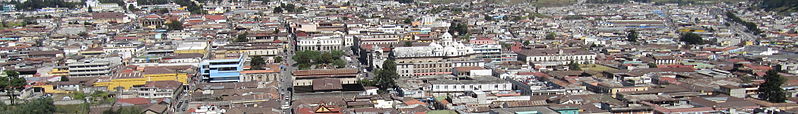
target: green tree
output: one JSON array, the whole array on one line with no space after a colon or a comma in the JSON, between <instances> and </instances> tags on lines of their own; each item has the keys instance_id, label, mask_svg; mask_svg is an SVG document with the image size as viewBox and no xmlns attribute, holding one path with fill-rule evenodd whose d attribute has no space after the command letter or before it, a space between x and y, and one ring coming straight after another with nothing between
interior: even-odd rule
<instances>
[{"instance_id":1,"label":"green tree","mask_svg":"<svg viewBox=\"0 0 798 114\"><path fill-rule=\"evenodd\" d=\"M78 92L74 92L70 95L72 99L84 101L79 105L80 107L80 112L88 113L90 110L90 105L88 97L88 95L87 95L81 91L76 91Z\"/></svg>"},{"instance_id":2,"label":"green tree","mask_svg":"<svg viewBox=\"0 0 798 114\"><path fill-rule=\"evenodd\" d=\"M529 40L525 40L523 43L524 46L526 46L530 45L530 41Z\"/></svg>"},{"instance_id":3,"label":"green tree","mask_svg":"<svg viewBox=\"0 0 798 114\"><path fill-rule=\"evenodd\" d=\"M171 20L171 22L167 23L168 30L182 30L183 28L182 22L177 20Z\"/></svg>"},{"instance_id":4,"label":"green tree","mask_svg":"<svg viewBox=\"0 0 798 114\"><path fill-rule=\"evenodd\" d=\"M451 34L456 35L463 35L468 34L468 25L459 21L454 21L456 22L450 23L450 24L448 32Z\"/></svg>"},{"instance_id":5,"label":"green tree","mask_svg":"<svg viewBox=\"0 0 798 114\"><path fill-rule=\"evenodd\" d=\"M89 36L88 35L88 33L84 32L81 32L76 35L83 37Z\"/></svg>"},{"instance_id":6,"label":"green tree","mask_svg":"<svg viewBox=\"0 0 798 114\"><path fill-rule=\"evenodd\" d=\"M378 76L374 77L374 79L376 81L376 85L383 93L387 90L396 86L395 79L399 77L396 71L396 66L394 61L390 59L385 61L384 62L382 68L377 70L376 75Z\"/></svg>"},{"instance_id":7,"label":"green tree","mask_svg":"<svg viewBox=\"0 0 798 114\"><path fill-rule=\"evenodd\" d=\"M93 10L91 6L88 6L87 8L88 12L93 12Z\"/></svg>"},{"instance_id":8,"label":"green tree","mask_svg":"<svg viewBox=\"0 0 798 114\"><path fill-rule=\"evenodd\" d=\"M247 36L248 34L248 32L244 32L244 33L237 35L235 40L233 41L236 42L248 42Z\"/></svg>"},{"instance_id":9,"label":"green tree","mask_svg":"<svg viewBox=\"0 0 798 114\"><path fill-rule=\"evenodd\" d=\"M345 53L342 51L338 50L334 50L330 52L332 56L336 59L340 59L340 57L342 57Z\"/></svg>"},{"instance_id":10,"label":"green tree","mask_svg":"<svg viewBox=\"0 0 798 114\"><path fill-rule=\"evenodd\" d=\"M283 60L284 59L280 56L278 56L274 58L274 62L277 63L281 63Z\"/></svg>"},{"instance_id":11,"label":"green tree","mask_svg":"<svg viewBox=\"0 0 798 114\"><path fill-rule=\"evenodd\" d=\"M292 59L297 62L296 63L295 65L296 65L301 69L306 69L311 67L316 60L320 57L321 53L317 51L312 51L306 50L304 51L299 51L290 59Z\"/></svg>"},{"instance_id":12,"label":"green tree","mask_svg":"<svg viewBox=\"0 0 798 114\"><path fill-rule=\"evenodd\" d=\"M581 70L581 69L578 63L577 62L573 62L573 61L569 63L568 66L569 66L569 70Z\"/></svg>"},{"instance_id":13,"label":"green tree","mask_svg":"<svg viewBox=\"0 0 798 114\"><path fill-rule=\"evenodd\" d=\"M411 24L413 20L410 18L405 18L403 21L404 24Z\"/></svg>"},{"instance_id":14,"label":"green tree","mask_svg":"<svg viewBox=\"0 0 798 114\"><path fill-rule=\"evenodd\" d=\"M658 65L654 63L649 63L647 64L649 68L657 68Z\"/></svg>"},{"instance_id":15,"label":"green tree","mask_svg":"<svg viewBox=\"0 0 798 114\"><path fill-rule=\"evenodd\" d=\"M8 75L7 76L6 78L0 78L0 88L6 92L9 97L11 105L14 105L15 103L16 98L15 91L23 89L25 85L27 85L26 79L22 77L19 77L19 73L16 71L6 71L4 72Z\"/></svg>"},{"instance_id":16,"label":"green tree","mask_svg":"<svg viewBox=\"0 0 798 114\"><path fill-rule=\"evenodd\" d=\"M18 106L18 109L16 109L15 113L22 114L50 114L55 113L56 109L55 105L53 104L53 100L50 98L40 98L33 100Z\"/></svg>"},{"instance_id":17,"label":"green tree","mask_svg":"<svg viewBox=\"0 0 798 114\"><path fill-rule=\"evenodd\" d=\"M629 31L628 32L627 37L627 41L633 42L637 42L638 36L638 34L636 30L631 30Z\"/></svg>"},{"instance_id":18,"label":"green tree","mask_svg":"<svg viewBox=\"0 0 798 114\"><path fill-rule=\"evenodd\" d=\"M346 67L346 61L341 59L336 59L338 60L335 60L331 63L338 68L342 68Z\"/></svg>"},{"instance_id":19,"label":"green tree","mask_svg":"<svg viewBox=\"0 0 798 114\"><path fill-rule=\"evenodd\" d=\"M254 56L252 59L250 64L251 68L251 69L256 70L263 70L262 65L266 63L265 62L263 58L259 56Z\"/></svg>"},{"instance_id":20,"label":"green tree","mask_svg":"<svg viewBox=\"0 0 798 114\"><path fill-rule=\"evenodd\" d=\"M61 76L60 79L60 81L69 81L69 78L66 76Z\"/></svg>"},{"instance_id":21,"label":"green tree","mask_svg":"<svg viewBox=\"0 0 798 114\"><path fill-rule=\"evenodd\" d=\"M397 0L399 3L406 4L414 3L414 0Z\"/></svg>"},{"instance_id":22,"label":"green tree","mask_svg":"<svg viewBox=\"0 0 798 114\"><path fill-rule=\"evenodd\" d=\"M404 41L404 46L408 47L412 46L413 42L407 41L405 43Z\"/></svg>"},{"instance_id":23,"label":"green tree","mask_svg":"<svg viewBox=\"0 0 798 114\"><path fill-rule=\"evenodd\" d=\"M374 80L366 79L361 79L363 80L358 80L358 83L364 86L376 86L376 82Z\"/></svg>"},{"instance_id":24,"label":"green tree","mask_svg":"<svg viewBox=\"0 0 798 114\"><path fill-rule=\"evenodd\" d=\"M545 39L550 40L554 40L556 37L556 33L552 32L549 32L545 37Z\"/></svg>"},{"instance_id":25,"label":"green tree","mask_svg":"<svg viewBox=\"0 0 798 114\"><path fill-rule=\"evenodd\" d=\"M680 41L687 43L685 44L696 45L700 45L705 43L705 42L700 35L690 32L686 33L683 33L680 38Z\"/></svg>"},{"instance_id":26,"label":"green tree","mask_svg":"<svg viewBox=\"0 0 798 114\"><path fill-rule=\"evenodd\" d=\"M284 10L283 11L282 7L276 7L273 9L273 13L282 13Z\"/></svg>"},{"instance_id":27,"label":"green tree","mask_svg":"<svg viewBox=\"0 0 798 114\"><path fill-rule=\"evenodd\" d=\"M758 89L759 91L759 97L760 99L775 103L781 103L785 102L786 98L786 93L785 95L784 89L781 88L781 85L784 84L785 80L782 76L780 76L776 70L771 70L766 73L765 77L765 82L760 85Z\"/></svg>"},{"instance_id":28,"label":"green tree","mask_svg":"<svg viewBox=\"0 0 798 114\"><path fill-rule=\"evenodd\" d=\"M138 11L138 10L133 4L129 4L131 5L128 5L127 9L128 7L128 10L133 11Z\"/></svg>"},{"instance_id":29,"label":"green tree","mask_svg":"<svg viewBox=\"0 0 798 114\"><path fill-rule=\"evenodd\" d=\"M337 58L333 57L333 54L329 52L322 52L320 57L316 59L317 64L324 64L331 63Z\"/></svg>"}]
</instances>

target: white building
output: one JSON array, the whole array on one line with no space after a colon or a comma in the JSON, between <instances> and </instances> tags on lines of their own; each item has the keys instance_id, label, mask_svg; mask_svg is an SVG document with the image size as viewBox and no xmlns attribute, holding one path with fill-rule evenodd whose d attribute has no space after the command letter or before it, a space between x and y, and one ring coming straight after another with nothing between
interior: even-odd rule
<instances>
[{"instance_id":1,"label":"white building","mask_svg":"<svg viewBox=\"0 0 798 114\"><path fill-rule=\"evenodd\" d=\"M395 47L392 51L396 60L398 74L405 77L412 76L436 75L445 74L451 74L452 67L484 66L483 62L473 57L474 53L473 48L466 46L462 43L453 41L451 34L446 33L441 36L441 41L434 41L428 46L404 47Z\"/></svg>"},{"instance_id":2,"label":"white building","mask_svg":"<svg viewBox=\"0 0 798 114\"><path fill-rule=\"evenodd\" d=\"M550 48L545 49L532 49L524 50L517 52L519 58L529 63L534 64L555 64L562 65L567 64L571 62L576 62L580 64L593 64L596 58L596 54L592 53L587 50L583 49L570 49Z\"/></svg>"},{"instance_id":3,"label":"white building","mask_svg":"<svg viewBox=\"0 0 798 114\"><path fill-rule=\"evenodd\" d=\"M468 77L468 79L447 79L429 80L429 90L432 92L433 96L445 95L452 94L457 95L461 94L465 92L476 91L512 91L513 85L509 82L505 80L490 76L474 76L472 77Z\"/></svg>"},{"instance_id":4,"label":"white building","mask_svg":"<svg viewBox=\"0 0 798 114\"><path fill-rule=\"evenodd\" d=\"M324 51L341 50L344 46L343 47L344 40L342 36L340 35L333 35L329 36L320 36L308 38L299 38L297 42L297 50L302 51L308 50L315 51Z\"/></svg>"},{"instance_id":5,"label":"white building","mask_svg":"<svg viewBox=\"0 0 798 114\"><path fill-rule=\"evenodd\" d=\"M86 60L82 61L78 61L72 62L67 63L67 64L69 71L68 75L75 77L96 76L107 76L111 74L111 64L109 61L101 60Z\"/></svg>"}]
</instances>

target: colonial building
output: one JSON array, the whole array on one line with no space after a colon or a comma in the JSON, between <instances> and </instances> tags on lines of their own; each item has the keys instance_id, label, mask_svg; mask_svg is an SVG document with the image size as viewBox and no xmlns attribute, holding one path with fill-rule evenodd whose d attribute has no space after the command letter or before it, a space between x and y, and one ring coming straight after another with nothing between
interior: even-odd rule
<instances>
[{"instance_id":1,"label":"colonial building","mask_svg":"<svg viewBox=\"0 0 798 114\"><path fill-rule=\"evenodd\" d=\"M441 95L451 94L456 95L461 94L465 92L476 91L512 91L513 85L508 81L494 77L490 76L474 76L463 79L444 79L430 80L429 90L436 96Z\"/></svg>"},{"instance_id":2,"label":"colonial building","mask_svg":"<svg viewBox=\"0 0 798 114\"><path fill-rule=\"evenodd\" d=\"M434 41L427 46L403 47L397 47L392 50L397 66L397 71L400 76L408 77L413 76L435 75L446 74L451 74L452 67L478 66L482 66L485 64L474 57L474 49L452 39L452 34L446 33L441 36L441 41Z\"/></svg>"},{"instance_id":3,"label":"colonial building","mask_svg":"<svg viewBox=\"0 0 798 114\"><path fill-rule=\"evenodd\" d=\"M355 41L354 45L357 46L370 44L374 45L385 44L394 44L394 45L399 43L398 41L401 36L402 35L397 34L377 33L368 33L370 34L359 35L355 36L354 42Z\"/></svg>"},{"instance_id":4,"label":"colonial building","mask_svg":"<svg viewBox=\"0 0 798 114\"><path fill-rule=\"evenodd\" d=\"M158 15L152 14L148 15L147 15L140 18L139 19L140 22L142 27L149 28L155 28L164 24L166 20L162 17Z\"/></svg>"},{"instance_id":5,"label":"colonial building","mask_svg":"<svg viewBox=\"0 0 798 114\"><path fill-rule=\"evenodd\" d=\"M590 64L594 63L596 58L596 54L589 52L588 50L575 48L566 49L558 48L547 48L543 49L530 49L518 51L518 58L529 63L530 64L534 64L538 65L542 64L553 65L562 65L567 64L571 62L575 62L581 64Z\"/></svg>"},{"instance_id":6,"label":"colonial building","mask_svg":"<svg viewBox=\"0 0 798 114\"><path fill-rule=\"evenodd\" d=\"M344 46L343 47L344 40L342 36L340 35L326 35L322 36L315 36L303 37L297 38L297 50L302 51L308 50L313 51L327 51L338 50L342 50Z\"/></svg>"}]
</instances>

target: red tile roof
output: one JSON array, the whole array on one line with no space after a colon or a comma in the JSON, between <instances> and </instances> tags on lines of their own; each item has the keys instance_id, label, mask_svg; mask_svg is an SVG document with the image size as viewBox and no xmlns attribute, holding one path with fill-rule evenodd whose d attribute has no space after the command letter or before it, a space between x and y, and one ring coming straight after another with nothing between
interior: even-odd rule
<instances>
[{"instance_id":1,"label":"red tile roof","mask_svg":"<svg viewBox=\"0 0 798 114\"><path fill-rule=\"evenodd\" d=\"M206 15L204 16L206 19L215 20L225 20L226 18L222 15Z\"/></svg>"},{"instance_id":2,"label":"red tile roof","mask_svg":"<svg viewBox=\"0 0 798 114\"><path fill-rule=\"evenodd\" d=\"M129 98L125 99L117 99L117 102L132 104L136 105L149 104L150 104L151 101L149 99L143 98Z\"/></svg>"}]
</instances>

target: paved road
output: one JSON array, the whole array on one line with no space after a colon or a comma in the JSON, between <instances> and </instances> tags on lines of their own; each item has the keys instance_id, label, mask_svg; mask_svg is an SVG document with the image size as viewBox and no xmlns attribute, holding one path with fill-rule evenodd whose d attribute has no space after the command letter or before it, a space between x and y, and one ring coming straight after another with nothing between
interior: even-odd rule
<instances>
[{"instance_id":1,"label":"paved road","mask_svg":"<svg viewBox=\"0 0 798 114\"><path fill-rule=\"evenodd\" d=\"M294 45L294 40L295 34L290 31L288 32L292 34L288 41L289 41L289 45L287 49L288 51L281 55L283 59L282 66L282 68L280 80L279 87L278 87L283 97L282 101L284 102L280 103L284 106L288 106L288 108L283 110L283 114L290 114L292 113L292 109L291 105L293 98L293 78L292 71L297 70L297 68L292 65L296 63L291 57L294 55L295 50ZM286 25L287 26L285 27L290 29L290 27Z\"/></svg>"}]
</instances>

